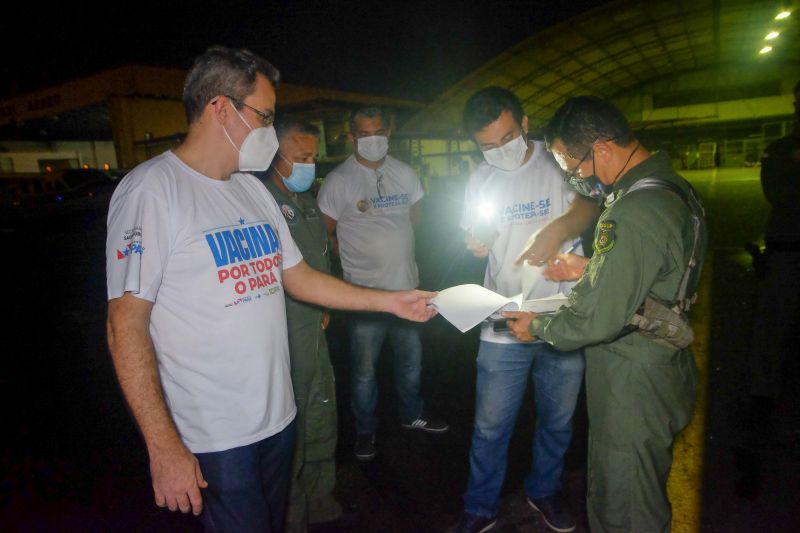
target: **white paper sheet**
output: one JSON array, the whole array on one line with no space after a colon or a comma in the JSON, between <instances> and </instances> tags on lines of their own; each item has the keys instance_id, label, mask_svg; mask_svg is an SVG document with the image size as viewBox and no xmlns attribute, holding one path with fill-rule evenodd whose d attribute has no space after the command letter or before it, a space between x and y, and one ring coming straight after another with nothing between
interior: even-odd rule
<instances>
[{"instance_id":1,"label":"white paper sheet","mask_svg":"<svg viewBox=\"0 0 800 533\"><path fill-rule=\"evenodd\" d=\"M562 305L568 305L568 297L561 293L551 296L537 299L527 300L522 303L522 310L538 313L549 313L557 311Z\"/></svg>"},{"instance_id":2,"label":"white paper sheet","mask_svg":"<svg viewBox=\"0 0 800 533\"><path fill-rule=\"evenodd\" d=\"M533 300L523 301L521 293L513 297L505 297L481 286L473 284L468 284L451 287L439 292L432 302L442 316L462 332L467 331L492 315L496 318L503 318L498 314L502 311L515 311L520 309L541 313L554 311L567 303L567 297L560 293L554 296Z\"/></svg>"},{"instance_id":3,"label":"white paper sheet","mask_svg":"<svg viewBox=\"0 0 800 533\"><path fill-rule=\"evenodd\" d=\"M526 261L524 261L521 267L522 271L521 274L522 290L522 294L527 297L530 296L534 286L536 285L543 275L544 267L531 265Z\"/></svg>"}]
</instances>

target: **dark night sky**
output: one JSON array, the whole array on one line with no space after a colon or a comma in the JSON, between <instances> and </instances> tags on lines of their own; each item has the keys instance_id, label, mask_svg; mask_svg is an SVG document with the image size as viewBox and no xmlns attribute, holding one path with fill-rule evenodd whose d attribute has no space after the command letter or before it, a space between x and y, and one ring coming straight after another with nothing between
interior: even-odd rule
<instances>
[{"instance_id":1,"label":"dark night sky","mask_svg":"<svg viewBox=\"0 0 800 533\"><path fill-rule=\"evenodd\" d=\"M188 67L193 57L214 43L247 48L263 55L280 69L286 82L374 93L429 101L493 57L541 29L606 2L599 0L516 2L493 0L467 0L459 4L439 0L395 2L282 1L278 2L234 1L216 3L163 1L158 4L108 2L103 10L66 2L22 17L4 16L0 26L0 44L5 53L0 65L0 98L124 64L137 63Z\"/></svg>"}]
</instances>

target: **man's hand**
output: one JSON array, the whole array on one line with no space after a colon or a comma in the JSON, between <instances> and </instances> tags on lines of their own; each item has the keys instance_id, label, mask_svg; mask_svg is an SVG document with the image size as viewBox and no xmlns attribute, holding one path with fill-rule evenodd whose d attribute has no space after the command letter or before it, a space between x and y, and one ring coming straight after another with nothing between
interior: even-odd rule
<instances>
[{"instance_id":1,"label":"man's hand","mask_svg":"<svg viewBox=\"0 0 800 533\"><path fill-rule=\"evenodd\" d=\"M191 510L196 516L202 512L202 498L199 489L207 487L196 458L186 447L181 440L165 402L159 378L154 347L149 332L150 317L153 304L130 293L108 301L108 342L115 368L122 389L144 437L150 458L150 466L155 502L159 506L187 513Z\"/></svg>"},{"instance_id":2,"label":"man's hand","mask_svg":"<svg viewBox=\"0 0 800 533\"><path fill-rule=\"evenodd\" d=\"M478 258L482 258L488 256L490 248L477 239L471 236L472 235L467 235L465 238L466 249L471 252L474 256Z\"/></svg>"},{"instance_id":3,"label":"man's hand","mask_svg":"<svg viewBox=\"0 0 800 533\"><path fill-rule=\"evenodd\" d=\"M329 312L325 311L322 316L321 323L321 328L324 332L325 329L326 331L329 326L331 320L331 316Z\"/></svg>"},{"instance_id":4,"label":"man's hand","mask_svg":"<svg viewBox=\"0 0 800 533\"><path fill-rule=\"evenodd\" d=\"M588 258L574 254L558 254L555 261L551 261L543 272L544 278L551 281L571 281L579 279L582 275L589 260Z\"/></svg>"},{"instance_id":5,"label":"man's hand","mask_svg":"<svg viewBox=\"0 0 800 533\"><path fill-rule=\"evenodd\" d=\"M559 252L561 245L568 238L558 224L551 223L531 235L527 241L523 251L514 262L514 266L520 266L524 261L533 266L542 266L555 257Z\"/></svg>"},{"instance_id":6,"label":"man's hand","mask_svg":"<svg viewBox=\"0 0 800 533\"><path fill-rule=\"evenodd\" d=\"M150 452L150 467L156 505L160 507L167 507L171 511L179 510L183 513L187 513L191 510L195 516L200 515L203 505L200 488L207 488L208 484L204 479L197 459L185 446L181 445L173 451L165 452Z\"/></svg>"},{"instance_id":7,"label":"man's hand","mask_svg":"<svg viewBox=\"0 0 800 533\"><path fill-rule=\"evenodd\" d=\"M511 334L519 340L525 342L535 341L537 337L531 335L528 331L528 327L532 320L538 316L536 313L528 312L516 312L508 311L501 314L508 319L507 322Z\"/></svg>"},{"instance_id":8,"label":"man's hand","mask_svg":"<svg viewBox=\"0 0 800 533\"><path fill-rule=\"evenodd\" d=\"M437 314L436 309L429 305L437 293L417 290L390 292L386 293L389 300L388 310L397 316L409 320L419 322L425 322Z\"/></svg>"}]
</instances>

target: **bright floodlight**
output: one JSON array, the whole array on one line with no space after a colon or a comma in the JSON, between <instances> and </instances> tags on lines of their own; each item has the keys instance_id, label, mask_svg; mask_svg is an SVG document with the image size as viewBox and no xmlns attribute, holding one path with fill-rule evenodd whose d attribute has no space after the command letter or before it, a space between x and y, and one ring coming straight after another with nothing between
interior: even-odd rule
<instances>
[{"instance_id":1,"label":"bright floodlight","mask_svg":"<svg viewBox=\"0 0 800 533\"><path fill-rule=\"evenodd\" d=\"M766 54L772 51L773 48L770 46L765 46L758 52L761 54Z\"/></svg>"},{"instance_id":2,"label":"bright floodlight","mask_svg":"<svg viewBox=\"0 0 800 533\"><path fill-rule=\"evenodd\" d=\"M765 40L772 40L776 38L780 35L780 32L776 31L772 31L765 36Z\"/></svg>"},{"instance_id":3,"label":"bright floodlight","mask_svg":"<svg viewBox=\"0 0 800 533\"><path fill-rule=\"evenodd\" d=\"M783 11L781 12L775 16L775 20L781 20L786 18L790 16L791 14L791 12L787 11Z\"/></svg>"}]
</instances>

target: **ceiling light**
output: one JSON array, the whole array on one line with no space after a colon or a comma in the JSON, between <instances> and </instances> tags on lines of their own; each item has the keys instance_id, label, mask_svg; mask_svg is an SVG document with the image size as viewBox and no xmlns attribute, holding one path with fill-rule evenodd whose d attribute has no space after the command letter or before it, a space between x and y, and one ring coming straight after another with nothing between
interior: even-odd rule
<instances>
[{"instance_id":1,"label":"ceiling light","mask_svg":"<svg viewBox=\"0 0 800 533\"><path fill-rule=\"evenodd\" d=\"M782 11L775 16L775 20L781 20L787 18L791 15L791 12L787 11Z\"/></svg>"},{"instance_id":2,"label":"ceiling light","mask_svg":"<svg viewBox=\"0 0 800 533\"><path fill-rule=\"evenodd\" d=\"M776 31L772 31L765 36L765 40L772 40L776 38L780 35L780 32Z\"/></svg>"},{"instance_id":3,"label":"ceiling light","mask_svg":"<svg viewBox=\"0 0 800 533\"><path fill-rule=\"evenodd\" d=\"M761 54L765 54L771 52L773 48L770 46L765 46L758 52Z\"/></svg>"}]
</instances>

